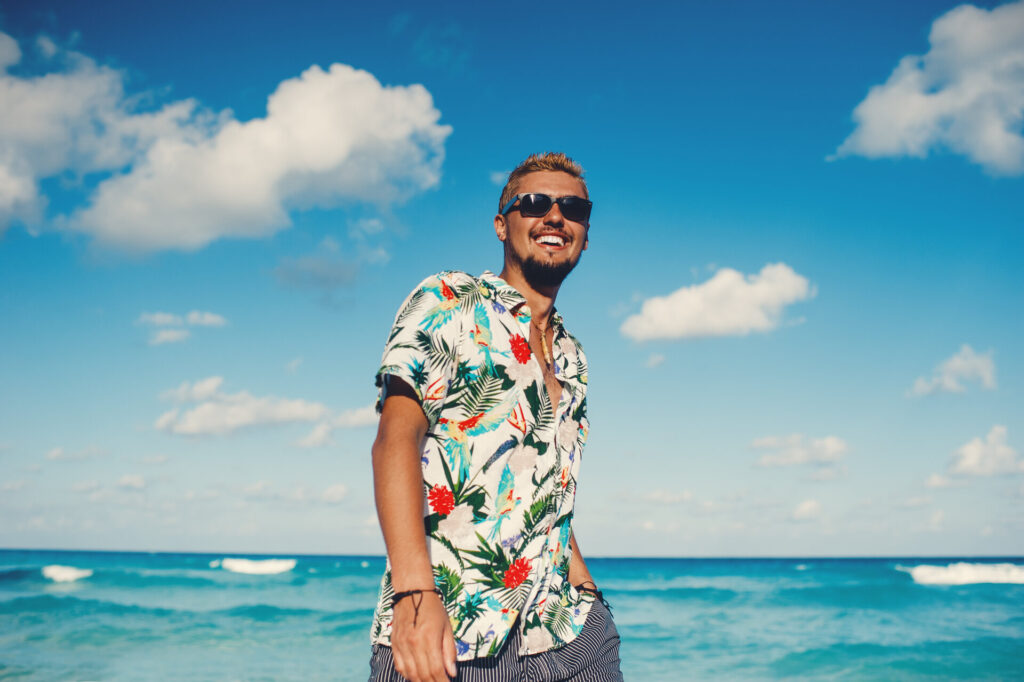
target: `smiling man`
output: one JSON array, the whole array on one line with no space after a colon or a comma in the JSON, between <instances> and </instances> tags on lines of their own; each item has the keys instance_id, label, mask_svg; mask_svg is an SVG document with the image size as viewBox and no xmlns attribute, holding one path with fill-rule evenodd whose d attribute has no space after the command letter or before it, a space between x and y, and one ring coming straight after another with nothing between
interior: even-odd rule
<instances>
[{"instance_id":1,"label":"smiling man","mask_svg":"<svg viewBox=\"0 0 1024 682\"><path fill-rule=\"evenodd\" d=\"M587 364L581 345L567 330L554 304L559 288L587 248L591 206L581 167L563 154L531 155L508 176L493 225L505 252L501 275L446 271L426 279L409 295L397 314L377 376L381 417L373 451L375 498L389 558L372 627L371 680L567 680L621 680L618 636L611 615L585 564L571 527L582 450L590 427L586 415Z\"/></svg>"}]
</instances>

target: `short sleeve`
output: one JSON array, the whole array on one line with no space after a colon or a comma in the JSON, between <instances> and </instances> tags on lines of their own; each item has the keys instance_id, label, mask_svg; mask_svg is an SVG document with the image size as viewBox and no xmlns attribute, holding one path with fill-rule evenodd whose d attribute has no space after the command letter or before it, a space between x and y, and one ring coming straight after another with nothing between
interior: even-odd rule
<instances>
[{"instance_id":1,"label":"short sleeve","mask_svg":"<svg viewBox=\"0 0 1024 682\"><path fill-rule=\"evenodd\" d=\"M440 414L458 363L458 343L460 327L459 302L456 292L454 273L440 273L425 280L405 299L397 314L386 344L380 367L376 375L376 384L379 390L376 408L379 414L387 393L386 376L400 377L415 391L430 426L435 424Z\"/></svg>"}]
</instances>

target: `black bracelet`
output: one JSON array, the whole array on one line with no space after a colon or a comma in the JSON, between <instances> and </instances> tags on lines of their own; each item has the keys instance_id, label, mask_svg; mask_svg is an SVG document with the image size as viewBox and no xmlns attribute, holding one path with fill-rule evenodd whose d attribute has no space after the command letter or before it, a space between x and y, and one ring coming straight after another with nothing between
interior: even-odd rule
<instances>
[{"instance_id":1,"label":"black bracelet","mask_svg":"<svg viewBox=\"0 0 1024 682\"><path fill-rule=\"evenodd\" d=\"M443 594L437 587L430 589L416 589L400 592L393 595L392 600L392 610L404 598L415 595L420 595L419 601L413 599L414 611L414 618L413 625L415 626L417 621L419 608L422 602L423 594L432 592L443 598Z\"/></svg>"},{"instance_id":2,"label":"black bracelet","mask_svg":"<svg viewBox=\"0 0 1024 682\"><path fill-rule=\"evenodd\" d=\"M591 581L584 581L584 582L574 587L580 592L587 592L593 594L610 612L611 606L608 601L604 597L602 591L596 588L596 584ZM587 587L585 586L588 582L595 587Z\"/></svg>"}]
</instances>

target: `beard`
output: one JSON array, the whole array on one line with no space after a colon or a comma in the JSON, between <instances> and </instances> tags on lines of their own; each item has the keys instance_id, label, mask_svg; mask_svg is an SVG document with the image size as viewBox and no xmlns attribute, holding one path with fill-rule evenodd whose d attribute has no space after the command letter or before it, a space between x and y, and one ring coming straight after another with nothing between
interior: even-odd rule
<instances>
[{"instance_id":1,"label":"beard","mask_svg":"<svg viewBox=\"0 0 1024 682\"><path fill-rule=\"evenodd\" d=\"M531 256L524 258L505 242L505 250L509 259L517 264L523 276L529 285L536 290L553 288L557 288L577 265L579 257L555 263L543 262Z\"/></svg>"}]
</instances>

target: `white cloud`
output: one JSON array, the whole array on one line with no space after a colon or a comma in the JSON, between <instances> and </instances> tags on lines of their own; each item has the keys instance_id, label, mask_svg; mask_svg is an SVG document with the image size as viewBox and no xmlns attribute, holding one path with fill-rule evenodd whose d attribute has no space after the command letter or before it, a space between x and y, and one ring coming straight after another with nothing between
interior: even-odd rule
<instances>
[{"instance_id":1,"label":"white cloud","mask_svg":"<svg viewBox=\"0 0 1024 682\"><path fill-rule=\"evenodd\" d=\"M348 491L347 487L343 484L334 484L325 489L321 496L322 501L333 504L336 504L344 500L347 495Z\"/></svg>"},{"instance_id":2,"label":"white cloud","mask_svg":"<svg viewBox=\"0 0 1024 682\"><path fill-rule=\"evenodd\" d=\"M929 488L944 488L952 486L953 484L952 480L945 476L933 472L925 481L925 486Z\"/></svg>"},{"instance_id":3,"label":"white cloud","mask_svg":"<svg viewBox=\"0 0 1024 682\"><path fill-rule=\"evenodd\" d=\"M117 482L118 486L125 489L138 490L144 489L146 484L143 476L136 474L124 474Z\"/></svg>"},{"instance_id":4,"label":"white cloud","mask_svg":"<svg viewBox=\"0 0 1024 682\"><path fill-rule=\"evenodd\" d=\"M965 343L958 352L941 363L934 371L930 378L918 377L907 395L921 396L941 392L961 393L967 390L962 382L979 382L982 387L991 390L996 388L995 369L992 350L981 354L977 353Z\"/></svg>"},{"instance_id":5,"label":"white cloud","mask_svg":"<svg viewBox=\"0 0 1024 682\"><path fill-rule=\"evenodd\" d=\"M994 425L984 439L978 437L971 440L956 451L949 466L949 473L956 475L989 476L1003 474L1024 473L1024 461L1018 459L1016 451L1007 444L1007 428L1002 425Z\"/></svg>"},{"instance_id":6,"label":"white cloud","mask_svg":"<svg viewBox=\"0 0 1024 682\"><path fill-rule=\"evenodd\" d=\"M51 449L45 455L46 459L53 461L64 460L81 460L103 454L104 451L95 446L76 451L68 451L63 447L59 446Z\"/></svg>"},{"instance_id":7,"label":"white cloud","mask_svg":"<svg viewBox=\"0 0 1024 682\"><path fill-rule=\"evenodd\" d=\"M181 316L165 312L143 312L138 319L136 323L157 326L181 326L183 323Z\"/></svg>"},{"instance_id":8,"label":"white cloud","mask_svg":"<svg viewBox=\"0 0 1024 682\"><path fill-rule=\"evenodd\" d=\"M929 37L930 49L925 55L904 56L885 83L871 88L867 96L854 110L855 131L837 148L836 156L859 155L870 158L910 156L924 159L932 150L947 149L964 156L994 174L1024 174L1024 138L1021 134L1024 106L1024 2L1017 1L988 10L965 4L951 10L934 21Z\"/></svg>"},{"instance_id":9,"label":"white cloud","mask_svg":"<svg viewBox=\"0 0 1024 682\"><path fill-rule=\"evenodd\" d=\"M80 481L73 484L71 489L75 492L84 493L91 493L98 490L100 488L100 484L94 480L89 480L87 481Z\"/></svg>"},{"instance_id":10,"label":"white cloud","mask_svg":"<svg viewBox=\"0 0 1024 682\"><path fill-rule=\"evenodd\" d=\"M215 397L223 383L223 377L217 376L212 376L207 378L193 382L184 381L177 388L166 391L160 394L161 399L179 402L199 402Z\"/></svg>"},{"instance_id":11,"label":"white cloud","mask_svg":"<svg viewBox=\"0 0 1024 682\"><path fill-rule=\"evenodd\" d=\"M793 510L791 518L795 521L813 521L820 517L822 509L821 505L817 500L810 499L802 502Z\"/></svg>"},{"instance_id":12,"label":"white cloud","mask_svg":"<svg viewBox=\"0 0 1024 682\"><path fill-rule=\"evenodd\" d=\"M651 368L655 368L661 365L665 360L664 354L652 353L648 358L646 362L646 367Z\"/></svg>"},{"instance_id":13,"label":"white cloud","mask_svg":"<svg viewBox=\"0 0 1024 682\"><path fill-rule=\"evenodd\" d=\"M8 104L0 112L0 230L14 220L39 224L46 204L38 181L66 174L101 173L101 179L87 202L58 223L91 235L101 242L127 250L198 249L219 238L263 238L291 225L289 211L355 201L386 205L437 185L449 126L441 125L430 94L423 86L384 86L371 74L344 65L312 66L297 77L281 82L267 100L267 116L242 122L229 112L213 113L191 100L172 102L155 111L140 111L140 105L153 97L125 96L123 72L99 65L84 55L68 52L50 61L51 72L31 78L0 72L0 99ZM9 36L0 33L0 66L9 67L20 62L20 48Z\"/></svg>"},{"instance_id":14,"label":"white cloud","mask_svg":"<svg viewBox=\"0 0 1024 682\"><path fill-rule=\"evenodd\" d=\"M500 187L504 187L508 180L511 171L494 171L489 174L490 182L494 185Z\"/></svg>"},{"instance_id":15,"label":"white cloud","mask_svg":"<svg viewBox=\"0 0 1024 682\"><path fill-rule=\"evenodd\" d=\"M677 491L671 491L663 489L655 489L643 495L642 500L663 504L676 504L689 501L693 499L693 495L689 490Z\"/></svg>"},{"instance_id":16,"label":"white cloud","mask_svg":"<svg viewBox=\"0 0 1024 682\"><path fill-rule=\"evenodd\" d=\"M191 332L186 329L161 329L153 332L149 340L149 345L154 346L180 342L190 338Z\"/></svg>"},{"instance_id":17,"label":"white cloud","mask_svg":"<svg viewBox=\"0 0 1024 682\"><path fill-rule=\"evenodd\" d=\"M643 302L641 312L627 318L619 328L624 335L635 340L668 339L739 335L773 330L780 325L783 310L787 305L813 297L816 293L808 280L783 263L765 265L758 274L746 275L729 268L721 268L706 282L681 288L666 296L649 298Z\"/></svg>"},{"instance_id":18,"label":"white cloud","mask_svg":"<svg viewBox=\"0 0 1024 682\"><path fill-rule=\"evenodd\" d=\"M755 439L750 446L755 449L771 451L759 458L757 465L764 467L780 467L807 464L827 465L837 462L849 451L848 443L835 436L828 436L811 440L798 432L787 436L767 436Z\"/></svg>"},{"instance_id":19,"label":"white cloud","mask_svg":"<svg viewBox=\"0 0 1024 682\"><path fill-rule=\"evenodd\" d=\"M187 321L189 325L196 326L221 327L227 324L226 318L216 313L193 310L187 314Z\"/></svg>"},{"instance_id":20,"label":"white cloud","mask_svg":"<svg viewBox=\"0 0 1024 682\"><path fill-rule=\"evenodd\" d=\"M943 530L943 524L946 516L942 510L935 510L931 515L929 522L929 529L936 532Z\"/></svg>"},{"instance_id":21,"label":"white cloud","mask_svg":"<svg viewBox=\"0 0 1024 682\"><path fill-rule=\"evenodd\" d=\"M364 407L348 410L322 421L315 426L313 430L297 443L302 447L320 447L331 444L331 435L334 430L341 428L351 428L376 424L378 419L374 405Z\"/></svg>"},{"instance_id":22,"label":"white cloud","mask_svg":"<svg viewBox=\"0 0 1024 682\"><path fill-rule=\"evenodd\" d=\"M197 390L203 381L190 386L186 384L162 395L181 395L195 399L199 395L203 395L202 402L188 410L176 408L162 414L153 425L159 430L180 435L225 435L242 428L260 425L318 421L330 412L323 404L297 399L288 399L271 396L258 397L244 391L232 394L219 393L220 377L210 377L206 385Z\"/></svg>"},{"instance_id":23,"label":"white cloud","mask_svg":"<svg viewBox=\"0 0 1024 682\"><path fill-rule=\"evenodd\" d=\"M304 360L302 356L297 356L284 365L289 372L295 372L302 364Z\"/></svg>"}]
</instances>

